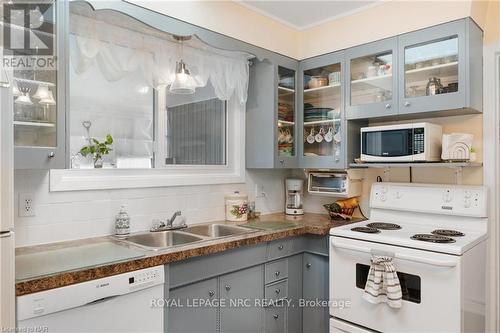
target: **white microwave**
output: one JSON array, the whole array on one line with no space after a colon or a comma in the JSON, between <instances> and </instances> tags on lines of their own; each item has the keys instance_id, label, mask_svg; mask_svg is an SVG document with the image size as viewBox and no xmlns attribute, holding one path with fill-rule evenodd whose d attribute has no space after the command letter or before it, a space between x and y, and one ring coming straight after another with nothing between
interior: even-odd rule
<instances>
[{"instance_id":1,"label":"white microwave","mask_svg":"<svg viewBox=\"0 0 500 333\"><path fill-rule=\"evenodd\" d=\"M441 126L435 124L424 122L419 123L401 124L367 127L361 128L361 160L367 162L426 162L439 161L441 156L441 150L442 130Z\"/></svg>"}]
</instances>

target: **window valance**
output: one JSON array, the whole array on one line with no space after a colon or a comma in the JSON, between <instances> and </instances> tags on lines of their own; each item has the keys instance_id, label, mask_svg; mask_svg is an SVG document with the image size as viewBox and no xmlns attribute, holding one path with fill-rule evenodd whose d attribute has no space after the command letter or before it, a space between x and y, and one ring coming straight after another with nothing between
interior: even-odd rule
<instances>
[{"instance_id":1,"label":"window valance","mask_svg":"<svg viewBox=\"0 0 500 333\"><path fill-rule=\"evenodd\" d=\"M182 59L199 87L205 86L209 79L214 89L217 97L222 100L228 100L234 96L242 105L246 103L247 97L249 70L249 59L254 57L249 53L223 50L208 45L194 35L188 40L181 42L175 39L173 35L154 29L139 21L118 12L108 11L94 11L88 6L77 3L71 6L73 17L70 24L71 61L73 69L76 73L86 72L95 63L108 81L115 81L123 79L128 75L142 75L152 88L156 89L162 86L169 86L175 77L176 63Z\"/></svg>"}]
</instances>

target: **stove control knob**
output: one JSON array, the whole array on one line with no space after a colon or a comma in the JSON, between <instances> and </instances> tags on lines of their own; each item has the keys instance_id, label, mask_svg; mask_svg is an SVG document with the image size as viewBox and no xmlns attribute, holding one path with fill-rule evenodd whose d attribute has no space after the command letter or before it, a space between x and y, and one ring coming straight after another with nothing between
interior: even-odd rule
<instances>
[{"instance_id":1,"label":"stove control knob","mask_svg":"<svg viewBox=\"0 0 500 333\"><path fill-rule=\"evenodd\" d=\"M467 208L471 207L472 201L471 199L464 199L464 207Z\"/></svg>"},{"instance_id":2,"label":"stove control knob","mask_svg":"<svg viewBox=\"0 0 500 333\"><path fill-rule=\"evenodd\" d=\"M445 191L443 195L443 200L446 202L451 202L453 197L452 193L450 189L449 189L445 190Z\"/></svg>"},{"instance_id":3,"label":"stove control knob","mask_svg":"<svg viewBox=\"0 0 500 333\"><path fill-rule=\"evenodd\" d=\"M464 197L466 198L470 198L472 195L470 191L471 190L465 190L464 193Z\"/></svg>"},{"instance_id":4,"label":"stove control knob","mask_svg":"<svg viewBox=\"0 0 500 333\"><path fill-rule=\"evenodd\" d=\"M381 193L380 200L380 201L385 202L387 200L387 196L384 192L382 195Z\"/></svg>"}]
</instances>

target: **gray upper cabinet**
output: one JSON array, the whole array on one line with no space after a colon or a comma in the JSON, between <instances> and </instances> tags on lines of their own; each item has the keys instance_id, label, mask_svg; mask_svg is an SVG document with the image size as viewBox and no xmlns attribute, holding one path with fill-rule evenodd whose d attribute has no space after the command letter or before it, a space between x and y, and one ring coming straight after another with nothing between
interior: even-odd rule
<instances>
[{"instance_id":1,"label":"gray upper cabinet","mask_svg":"<svg viewBox=\"0 0 500 333\"><path fill-rule=\"evenodd\" d=\"M345 139L344 94L343 74L344 68L344 52L339 52L305 60L300 63L301 83L302 98L299 98L301 109L299 121L301 125L300 142L300 166L306 168L344 168Z\"/></svg>"},{"instance_id":2,"label":"gray upper cabinet","mask_svg":"<svg viewBox=\"0 0 500 333\"><path fill-rule=\"evenodd\" d=\"M301 61L299 68L301 77L299 81L301 93L299 97L300 113L299 111L300 136L301 140L299 145L300 167L307 168L320 168L345 169L359 153L356 149L359 145L359 124L355 122L347 122L345 115L345 52L342 51Z\"/></svg>"},{"instance_id":3,"label":"gray upper cabinet","mask_svg":"<svg viewBox=\"0 0 500 333\"><path fill-rule=\"evenodd\" d=\"M297 107L296 90L298 61L282 57L282 59L277 58L272 61L266 59L261 61L254 60L250 69L249 88L247 105L246 128L246 167L251 168L293 168L298 166L297 155L298 138L297 133Z\"/></svg>"},{"instance_id":4,"label":"gray upper cabinet","mask_svg":"<svg viewBox=\"0 0 500 333\"><path fill-rule=\"evenodd\" d=\"M398 37L394 37L351 48L346 51L346 69L345 73L346 89L346 115L347 119L357 119L390 116L398 114L398 104L397 93L398 79L396 70L398 57L397 55L398 49Z\"/></svg>"},{"instance_id":5,"label":"gray upper cabinet","mask_svg":"<svg viewBox=\"0 0 500 333\"><path fill-rule=\"evenodd\" d=\"M43 23L49 31L46 35L45 44L52 45L53 53L57 59L57 66L38 69L22 69L13 71L13 79L10 100L2 102L2 108L13 110L14 138L14 165L16 169L45 169L64 168L66 164L66 134L65 127L66 94L66 76L68 64L67 60L67 36L66 29L68 14L68 3L64 1L49 1L44 8L45 13L53 11L56 20ZM6 55L10 52L5 50Z\"/></svg>"},{"instance_id":6,"label":"gray upper cabinet","mask_svg":"<svg viewBox=\"0 0 500 333\"><path fill-rule=\"evenodd\" d=\"M399 114L419 114L454 115L464 113L479 112L482 108L482 32L471 19L463 19L402 35L399 38L399 70ZM449 110L452 112L442 112Z\"/></svg>"}]
</instances>

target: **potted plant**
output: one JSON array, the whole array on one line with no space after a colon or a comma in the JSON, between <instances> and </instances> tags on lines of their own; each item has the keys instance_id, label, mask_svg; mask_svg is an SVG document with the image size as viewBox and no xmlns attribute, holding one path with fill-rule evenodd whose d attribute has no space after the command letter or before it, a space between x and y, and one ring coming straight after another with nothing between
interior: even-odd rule
<instances>
[{"instance_id":1,"label":"potted plant","mask_svg":"<svg viewBox=\"0 0 500 333\"><path fill-rule=\"evenodd\" d=\"M112 152L111 146L113 142L113 137L107 133L105 141L101 142L94 138L90 138L89 144L81 148L79 153L84 157L90 155L93 157L94 165L95 168L102 168L103 162L103 156L107 155L111 150Z\"/></svg>"}]
</instances>

